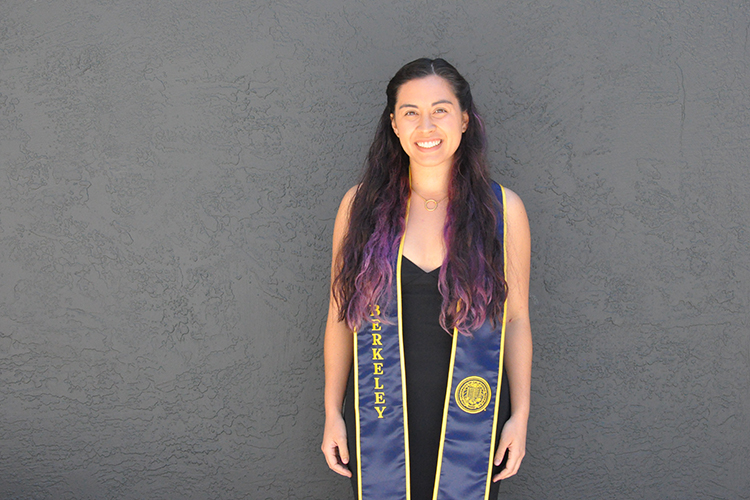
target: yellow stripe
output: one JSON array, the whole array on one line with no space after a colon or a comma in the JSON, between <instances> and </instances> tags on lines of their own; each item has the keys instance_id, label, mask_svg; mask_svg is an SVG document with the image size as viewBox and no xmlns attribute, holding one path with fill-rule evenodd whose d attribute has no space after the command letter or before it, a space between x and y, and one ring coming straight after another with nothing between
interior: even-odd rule
<instances>
[{"instance_id":1,"label":"yellow stripe","mask_svg":"<svg viewBox=\"0 0 750 500\"><path fill-rule=\"evenodd\" d=\"M356 430L356 441L358 489L358 500L362 500L362 476L361 443L360 420L359 395L359 375L358 352L358 338L356 327L353 332L354 336L353 348L354 354L354 374L355 378L354 389L355 394L354 398Z\"/></svg>"},{"instance_id":2,"label":"yellow stripe","mask_svg":"<svg viewBox=\"0 0 750 500\"><path fill-rule=\"evenodd\" d=\"M455 357L457 349L457 342L459 334L458 330L454 328L450 363L449 366L448 381L446 391L446 396L444 406L444 411L443 420L441 428L441 433L436 472L433 494L433 500L437 500L443 453L447 423L448 413L452 391L453 372L455 361Z\"/></svg>"},{"instance_id":3,"label":"yellow stripe","mask_svg":"<svg viewBox=\"0 0 750 500\"><path fill-rule=\"evenodd\" d=\"M501 333L501 340L499 360L499 366L496 395L492 434L489 458L488 472L485 493L485 500L489 499L490 488L492 479L492 473L496 441L496 425L499 411L500 395L503 371L504 351L507 305L507 294L504 302ZM505 205L505 189L500 185L502 194L503 230L503 276L507 277L507 225Z\"/></svg>"},{"instance_id":4,"label":"yellow stripe","mask_svg":"<svg viewBox=\"0 0 750 500\"><path fill-rule=\"evenodd\" d=\"M398 323L399 345L400 362L402 385L403 414L404 430L405 481L406 487L406 500L410 500L410 464L409 441L408 422L407 399L406 384L405 361L403 346L402 296L401 285L401 267L404 243L406 234L406 226L408 222L410 203L410 199L407 199L406 212L404 223L404 228L398 251L396 272L397 288Z\"/></svg>"}]
</instances>

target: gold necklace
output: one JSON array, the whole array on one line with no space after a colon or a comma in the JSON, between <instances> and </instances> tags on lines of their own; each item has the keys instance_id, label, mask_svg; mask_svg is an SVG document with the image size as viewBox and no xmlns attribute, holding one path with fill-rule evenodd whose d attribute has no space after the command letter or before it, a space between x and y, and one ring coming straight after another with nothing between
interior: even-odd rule
<instances>
[{"instance_id":1,"label":"gold necklace","mask_svg":"<svg viewBox=\"0 0 750 500\"><path fill-rule=\"evenodd\" d=\"M424 200L424 207L427 211L432 212L437 209L438 205L448 198L448 195L438 201L434 199L430 198L426 198L420 194L414 189L412 187L412 191Z\"/></svg>"}]
</instances>

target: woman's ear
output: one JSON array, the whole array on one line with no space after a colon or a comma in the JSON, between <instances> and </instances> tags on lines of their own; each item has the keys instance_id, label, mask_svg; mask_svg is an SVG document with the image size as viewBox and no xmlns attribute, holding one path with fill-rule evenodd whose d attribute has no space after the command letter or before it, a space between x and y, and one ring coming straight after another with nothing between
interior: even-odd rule
<instances>
[{"instance_id":1,"label":"woman's ear","mask_svg":"<svg viewBox=\"0 0 750 500\"><path fill-rule=\"evenodd\" d=\"M394 132L397 137L399 136L398 130L396 124L393 113L390 114L391 125Z\"/></svg>"},{"instance_id":2,"label":"woman's ear","mask_svg":"<svg viewBox=\"0 0 750 500\"><path fill-rule=\"evenodd\" d=\"M462 114L462 133L466 131L468 126L469 120L469 116L467 111L463 111Z\"/></svg>"}]
</instances>

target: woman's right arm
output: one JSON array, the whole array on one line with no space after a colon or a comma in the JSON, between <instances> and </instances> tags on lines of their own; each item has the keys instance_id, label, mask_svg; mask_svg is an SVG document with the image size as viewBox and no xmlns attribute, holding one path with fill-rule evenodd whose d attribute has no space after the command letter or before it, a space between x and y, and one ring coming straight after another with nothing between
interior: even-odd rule
<instances>
[{"instance_id":1,"label":"woman's right arm","mask_svg":"<svg viewBox=\"0 0 750 500\"><path fill-rule=\"evenodd\" d=\"M342 411L348 377L353 361L353 333L344 321L339 321L340 309L331 290L324 343L325 387L324 403L325 407L325 428L321 447L329 467L337 473L350 478L351 473L346 466L349 461L346 430L343 418ZM341 202L336 218L333 235L331 275L331 283L333 283L343 242L348 226L351 203L356 192L357 185L348 191Z\"/></svg>"}]
</instances>

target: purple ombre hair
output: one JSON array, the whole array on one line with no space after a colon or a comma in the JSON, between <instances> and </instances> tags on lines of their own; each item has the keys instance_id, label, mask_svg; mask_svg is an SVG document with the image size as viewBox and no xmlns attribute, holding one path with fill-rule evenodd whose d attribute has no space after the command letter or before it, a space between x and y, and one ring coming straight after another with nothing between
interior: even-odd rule
<instances>
[{"instance_id":1,"label":"purple ombre hair","mask_svg":"<svg viewBox=\"0 0 750 500\"><path fill-rule=\"evenodd\" d=\"M461 333L469 335L487 320L494 322L502 317L507 288L503 270L504 260L502 243L497 234L499 203L492 189L486 154L486 136L483 124L474 104L469 84L452 65L442 59L421 58L404 65L389 82L386 92L387 103L379 121L373 142L368 153L364 175L352 203L348 229L337 264L332 291L340 309L340 320L345 320L350 328L357 328L370 314L370 305L390 301L394 276L392 264L395 259L404 229L406 207L410 192L409 177L409 160L391 126L391 114L395 109L397 94L402 85L412 80L434 75L444 78L451 86L463 111L468 112L470 120L455 155L448 192L448 206L444 232L447 252L439 274L439 289L443 298L440 325L450 333L454 327Z\"/></svg>"}]
</instances>

